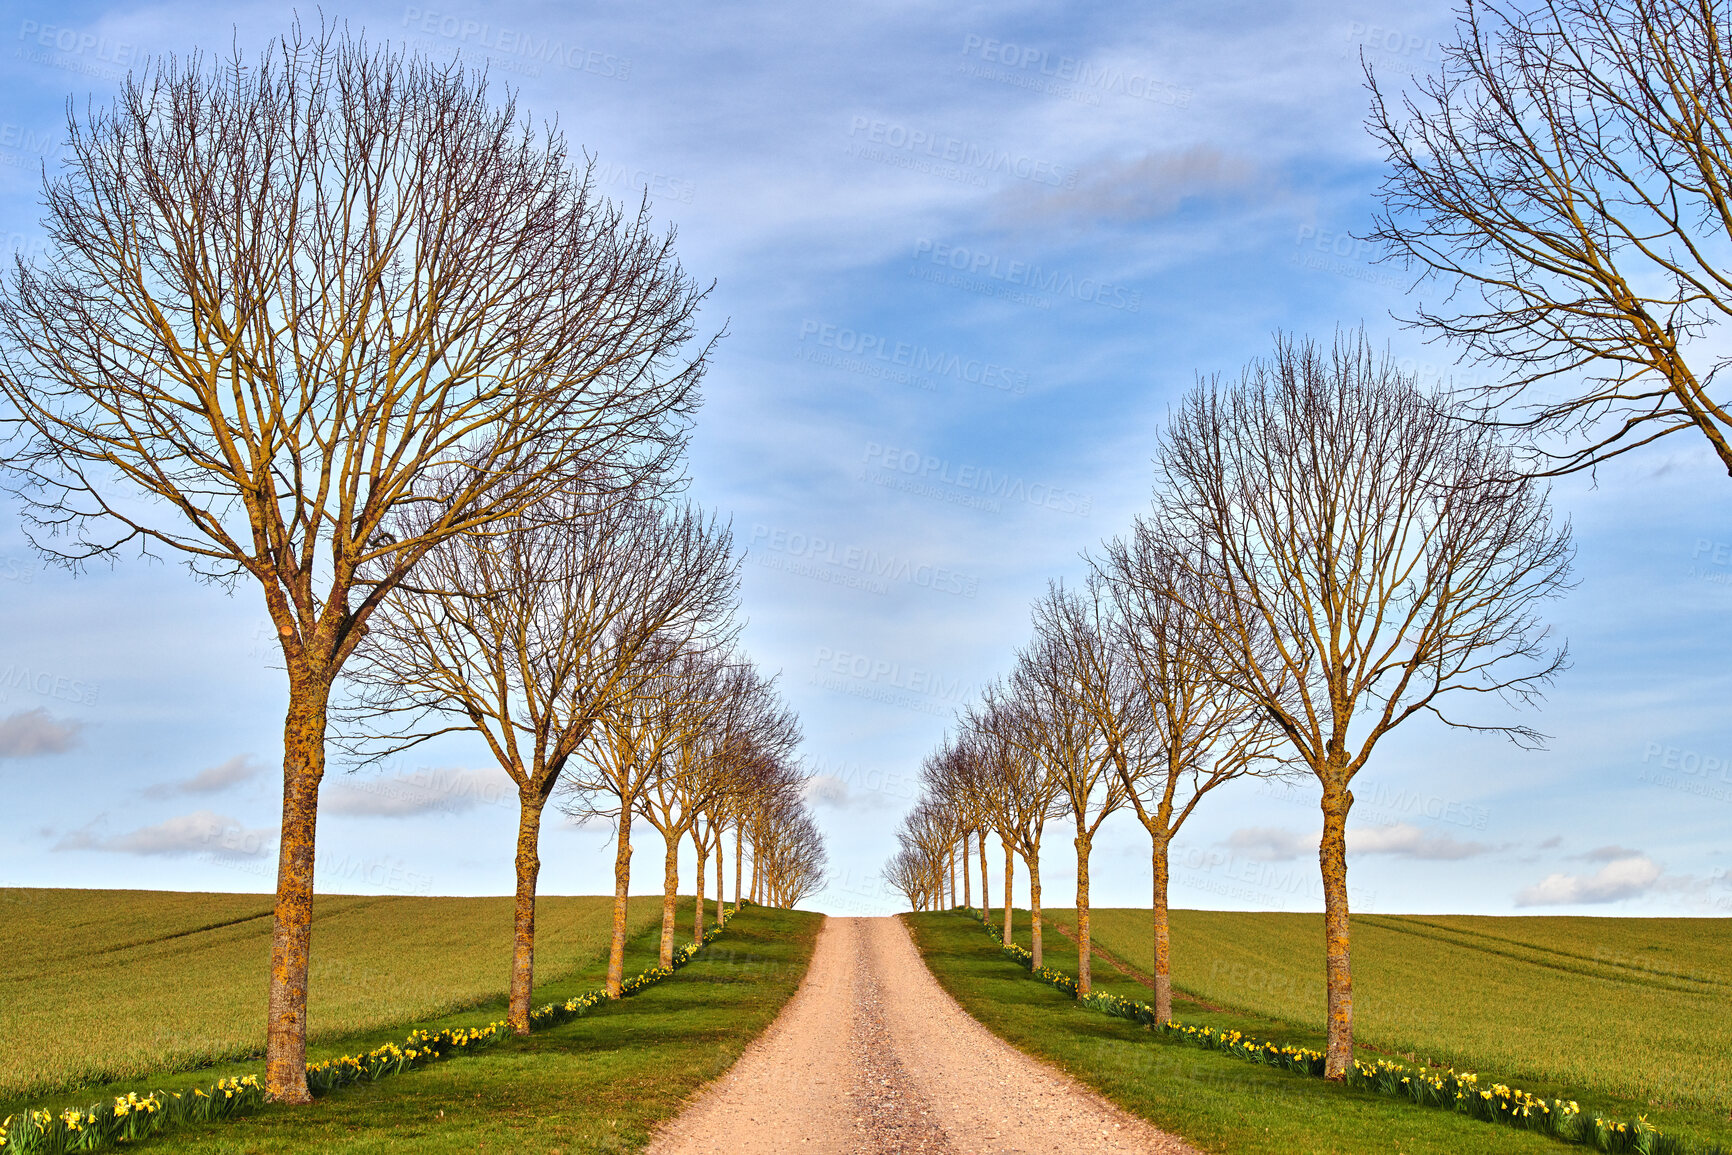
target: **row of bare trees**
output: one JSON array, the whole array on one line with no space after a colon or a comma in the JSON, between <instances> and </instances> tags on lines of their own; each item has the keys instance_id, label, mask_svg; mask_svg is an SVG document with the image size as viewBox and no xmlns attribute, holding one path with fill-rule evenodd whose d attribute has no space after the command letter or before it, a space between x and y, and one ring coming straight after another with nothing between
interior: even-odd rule
<instances>
[{"instance_id":1,"label":"row of bare trees","mask_svg":"<svg viewBox=\"0 0 1732 1155\"><path fill-rule=\"evenodd\" d=\"M695 315L708 292L685 273L643 201L635 210L602 197L556 127L537 127L478 73L299 24L257 58L161 57L128 78L112 105L69 115L67 162L44 175L46 257L17 263L0 286L0 455L37 548L74 568L134 548L179 553L197 576L227 587L256 582L280 642L286 681L282 817L266 1028L267 1090L276 1101L310 1102L304 1075L318 799L333 733L359 759L381 758L452 732L478 736L519 789L510 1022L526 1030L532 983L540 829L550 799L574 815L609 815L619 830L610 988L618 991L633 818L643 817L668 838L665 909L671 911L681 839L697 847L700 934L712 855L720 904L723 835L735 833L736 900L747 854L760 900L794 902L822 880L823 847L802 805L795 719L733 643L738 560L727 527L679 500L687 441L714 340L698 337ZM672 952L672 915L664 919L662 958Z\"/></svg>"},{"instance_id":2,"label":"row of bare trees","mask_svg":"<svg viewBox=\"0 0 1732 1155\"><path fill-rule=\"evenodd\" d=\"M943 902L941 881L957 843L931 832L997 833L1005 849L1007 935L1013 854L1029 866L1038 956L1038 838L1043 822L1064 814L1076 821L1083 988L1087 986L1087 846L1116 786L1153 839L1158 1002L1171 1005L1163 913L1167 846L1201 797L1229 778L1256 773L1307 773L1319 783L1330 1075L1340 1077L1351 1060L1352 1004L1345 847L1353 784L1381 737L1417 714L1535 744L1541 735L1495 714L1533 701L1564 664L1537 612L1566 586L1571 549L1536 479L1590 469L1665 437L1700 435L1719 466L1732 473L1721 328L1732 315L1732 280L1723 257L1732 229L1732 13L1688 0L1562 0L1533 7L1484 2L1466 9L1437 74L1396 95L1366 68L1373 106L1368 126L1390 165L1372 241L1442 297L1418 302L1407 320L1491 372L1490 381L1432 396L1371 357L1361 337L1322 351L1286 340L1236 382L1204 381L1173 412L1158 452L1153 509L1090 562L1083 591L1055 587L1035 609L1036 639L927 766L927 789L887 876L918 906ZM1053 652L1062 653L1062 696L1092 730L1088 757L1048 721ZM1460 699L1490 703L1492 717L1473 722L1443 710ZM1114 769L1084 807L1091 756ZM981 780L999 809L973 804Z\"/></svg>"},{"instance_id":3,"label":"row of bare trees","mask_svg":"<svg viewBox=\"0 0 1732 1155\"><path fill-rule=\"evenodd\" d=\"M1152 508L1093 557L1080 588L1055 582L1033 608L1033 638L1018 651L1013 669L962 715L955 734L925 765L925 796L908 818L889 878L919 906L943 901L942 878L963 840L996 835L1006 852L1004 930L1009 942L1013 854L1028 870L1034 956L1040 966L1040 853L1047 822L1063 819L1074 833L1079 991L1090 988L1089 862L1095 836L1106 816L1128 806L1152 839L1156 1009L1171 1015L1167 889L1171 843L1205 796L1237 777L1309 774L1319 784L1331 1075L1340 1076L1351 1057L1352 1013L1345 834L1354 781L1385 734L1419 714L1531 744L1542 737L1494 707L1471 719L1444 712L1452 698L1528 705L1565 664L1537 610L1566 587L1571 556L1568 532L1553 525L1543 484L1521 475L1495 432L1447 400L1426 393L1355 333L1339 335L1332 348L1286 339L1234 381L1204 380L1174 409L1156 455L1158 486Z\"/></svg>"}]
</instances>

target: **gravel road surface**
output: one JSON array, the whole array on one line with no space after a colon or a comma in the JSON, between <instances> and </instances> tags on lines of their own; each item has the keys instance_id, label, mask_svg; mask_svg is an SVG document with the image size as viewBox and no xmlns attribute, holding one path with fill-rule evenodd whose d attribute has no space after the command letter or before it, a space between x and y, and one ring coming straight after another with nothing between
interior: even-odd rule
<instances>
[{"instance_id":1,"label":"gravel road surface","mask_svg":"<svg viewBox=\"0 0 1732 1155\"><path fill-rule=\"evenodd\" d=\"M657 1134L649 1149L655 1155L767 1155L784 1152L990 1153L994 1155L1195 1154L1194 1148L1115 1107L1083 1086L999 1040L960 1008L936 983L898 918L830 918L825 922L806 979L774 1024L750 1046L731 1070L700 1093L686 1111Z\"/></svg>"}]
</instances>

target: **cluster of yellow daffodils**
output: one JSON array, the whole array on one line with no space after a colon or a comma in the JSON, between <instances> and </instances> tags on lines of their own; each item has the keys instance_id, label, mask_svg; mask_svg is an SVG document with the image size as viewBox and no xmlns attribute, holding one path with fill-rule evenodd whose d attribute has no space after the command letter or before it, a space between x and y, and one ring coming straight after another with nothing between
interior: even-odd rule
<instances>
[{"instance_id":1,"label":"cluster of yellow daffodils","mask_svg":"<svg viewBox=\"0 0 1732 1155\"><path fill-rule=\"evenodd\" d=\"M10 1155L61 1155L65 1152L93 1150L106 1145L144 1138L174 1124L225 1118L241 1109L249 1109L263 1100L263 1087L256 1075L222 1079L206 1088L197 1088L183 1094L159 1091L144 1095L133 1092L83 1109L68 1108L61 1111L31 1110L0 1122L0 1148Z\"/></svg>"}]
</instances>

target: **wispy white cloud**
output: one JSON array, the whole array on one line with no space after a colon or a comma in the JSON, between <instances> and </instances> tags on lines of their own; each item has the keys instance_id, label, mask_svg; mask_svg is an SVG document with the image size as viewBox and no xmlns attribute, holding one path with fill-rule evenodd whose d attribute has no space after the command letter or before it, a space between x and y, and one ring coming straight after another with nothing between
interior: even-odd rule
<instances>
[{"instance_id":1,"label":"wispy white cloud","mask_svg":"<svg viewBox=\"0 0 1732 1155\"><path fill-rule=\"evenodd\" d=\"M215 766L209 767L187 778L148 787L142 792L148 797L165 798L187 794L205 794L216 793L257 778L265 768L249 755L237 755Z\"/></svg>"},{"instance_id":2,"label":"wispy white cloud","mask_svg":"<svg viewBox=\"0 0 1732 1155\"><path fill-rule=\"evenodd\" d=\"M89 850L148 856L173 856L205 853L227 857L258 858L269 855L275 847L276 830L267 828L250 828L237 819L202 809L190 814L174 817L158 823L111 835L98 832L99 823L65 835L53 848L58 851Z\"/></svg>"},{"instance_id":3,"label":"wispy white cloud","mask_svg":"<svg viewBox=\"0 0 1732 1155\"><path fill-rule=\"evenodd\" d=\"M384 778L342 780L327 787L321 802L321 812L336 815L397 818L439 813L463 814L483 805L495 805L515 799L515 788L503 770L445 768L420 770Z\"/></svg>"},{"instance_id":4,"label":"wispy white cloud","mask_svg":"<svg viewBox=\"0 0 1732 1155\"><path fill-rule=\"evenodd\" d=\"M1389 825L1350 827L1347 832L1347 850L1353 854L1379 854L1429 860L1457 860L1489 853L1497 848L1483 843L1458 840L1446 833L1425 830L1408 822ZM1247 858L1263 861L1284 861L1317 855L1321 833L1315 832L1307 834L1280 827L1248 827L1235 830L1222 844Z\"/></svg>"},{"instance_id":5,"label":"wispy white cloud","mask_svg":"<svg viewBox=\"0 0 1732 1155\"><path fill-rule=\"evenodd\" d=\"M1552 873L1536 884L1523 889L1514 897L1517 907L1552 905L1586 905L1610 903L1645 895L1662 882L1663 870L1651 857L1632 851L1620 851L1621 856L1612 858L1591 875Z\"/></svg>"},{"instance_id":6,"label":"wispy white cloud","mask_svg":"<svg viewBox=\"0 0 1732 1155\"><path fill-rule=\"evenodd\" d=\"M1007 189L1001 200L1001 213L1011 223L1065 224L1080 227L1147 224L1176 212L1186 201L1237 197L1257 193L1265 201L1276 186L1272 176L1247 157L1231 154L1207 143L1176 150L1150 150L1128 158L1114 159L1085 167L1074 187L1054 189L1023 185Z\"/></svg>"},{"instance_id":7,"label":"wispy white cloud","mask_svg":"<svg viewBox=\"0 0 1732 1155\"><path fill-rule=\"evenodd\" d=\"M841 811L864 811L894 809L897 803L884 791L871 789L857 790L851 789L849 783L842 777L820 774L809 779L806 786L806 796L813 804Z\"/></svg>"},{"instance_id":8,"label":"wispy white cloud","mask_svg":"<svg viewBox=\"0 0 1732 1155\"><path fill-rule=\"evenodd\" d=\"M1284 861L1294 859L1306 854L1315 854L1320 843L1316 834L1308 836L1288 829L1276 827L1249 827L1234 830L1224 842L1228 848L1249 858L1262 861Z\"/></svg>"},{"instance_id":9,"label":"wispy white cloud","mask_svg":"<svg viewBox=\"0 0 1732 1155\"><path fill-rule=\"evenodd\" d=\"M77 745L83 724L75 720L55 719L45 708L37 708L14 713L0 720L0 758L24 758L65 752Z\"/></svg>"},{"instance_id":10,"label":"wispy white cloud","mask_svg":"<svg viewBox=\"0 0 1732 1155\"><path fill-rule=\"evenodd\" d=\"M1347 833L1347 848L1351 854L1382 854L1429 860L1458 860L1490 853L1496 848L1485 843L1458 840L1445 832L1427 831L1409 823L1396 823L1391 825L1351 827Z\"/></svg>"}]
</instances>

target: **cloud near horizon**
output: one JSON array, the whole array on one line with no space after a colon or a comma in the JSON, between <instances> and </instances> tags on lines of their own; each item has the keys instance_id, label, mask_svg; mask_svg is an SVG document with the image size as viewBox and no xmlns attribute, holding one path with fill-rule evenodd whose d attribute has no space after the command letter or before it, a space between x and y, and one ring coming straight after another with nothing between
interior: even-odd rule
<instances>
[{"instance_id":1,"label":"cloud near horizon","mask_svg":"<svg viewBox=\"0 0 1732 1155\"><path fill-rule=\"evenodd\" d=\"M323 813L350 816L397 818L443 812L452 814L465 813L485 804L492 805L514 799L516 790L508 775L498 769L423 769L386 778L355 779L336 782L326 790L320 806Z\"/></svg>"},{"instance_id":2,"label":"cloud near horizon","mask_svg":"<svg viewBox=\"0 0 1732 1155\"><path fill-rule=\"evenodd\" d=\"M1389 825L1350 827L1347 832L1347 849L1350 854L1382 854L1424 860L1459 860L1492 852L1496 848L1485 843L1459 841L1446 833L1425 831L1409 822ZM1284 861L1317 854L1321 833L1303 834L1280 827L1249 827L1236 830L1222 843L1232 850L1259 861Z\"/></svg>"},{"instance_id":3,"label":"cloud near horizon","mask_svg":"<svg viewBox=\"0 0 1732 1155\"><path fill-rule=\"evenodd\" d=\"M1646 894L1662 881L1662 868L1651 857L1634 851L1621 851L1621 856L1612 858L1593 874L1584 876L1559 872L1548 875L1539 883L1522 889L1515 897L1516 907L1559 905L1589 905L1616 902ZM1592 858L1599 852L1591 852L1587 857ZM1605 850L1617 850L1621 848L1601 848Z\"/></svg>"},{"instance_id":4,"label":"cloud near horizon","mask_svg":"<svg viewBox=\"0 0 1732 1155\"><path fill-rule=\"evenodd\" d=\"M101 835L88 828L66 834L53 848L58 851L91 850L149 856L169 856L208 853L227 857L260 858L273 852L277 837L276 829L247 827L237 819L203 809L116 835Z\"/></svg>"}]
</instances>

